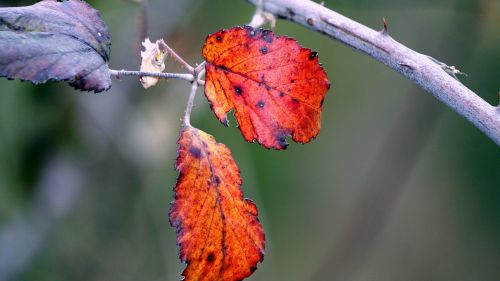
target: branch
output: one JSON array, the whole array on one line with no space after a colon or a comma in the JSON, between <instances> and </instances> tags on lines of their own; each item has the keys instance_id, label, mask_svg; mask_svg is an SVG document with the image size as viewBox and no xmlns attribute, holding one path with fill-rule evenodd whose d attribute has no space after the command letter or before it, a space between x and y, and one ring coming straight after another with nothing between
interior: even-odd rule
<instances>
[{"instance_id":1,"label":"branch","mask_svg":"<svg viewBox=\"0 0 500 281\"><path fill-rule=\"evenodd\" d=\"M465 118L489 137L498 145L500 145L500 109L489 104L446 72L452 68L438 64L428 56L419 53L394 40L389 34L386 27L380 31L376 31L311 1L305 0L264 0L264 10L277 16L299 24L337 40L371 57L398 72L424 89L457 113ZM260 0L246 0L255 5Z\"/></svg>"},{"instance_id":2,"label":"branch","mask_svg":"<svg viewBox=\"0 0 500 281\"><path fill-rule=\"evenodd\" d=\"M110 69L109 71L111 76L113 76L119 79L120 77L125 76L146 77L154 77L166 79L176 79L185 80L192 83L195 79L193 74L185 73L174 73L152 72L131 71L127 70L116 70ZM197 82L198 85L203 86L205 82L204 80L198 79Z\"/></svg>"},{"instance_id":3,"label":"branch","mask_svg":"<svg viewBox=\"0 0 500 281\"><path fill-rule=\"evenodd\" d=\"M411 88L413 92L399 109L398 116L382 141L372 166L362 183L356 190L360 190L358 197L344 227L339 228L339 235L328 253L309 280L356 280L359 272L363 270L369 259L374 254L386 227L400 199L401 194L409 188L408 183L411 174L418 162L420 153L424 150L431 137L444 108L436 105L429 99L424 99L419 96L416 88ZM461 43L458 37L437 40L437 44L443 47L453 49L447 54L451 58L462 58L470 63L472 55L477 47L473 42L477 42L480 32L484 27L484 22L480 20L485 1L477 1L467 6L470 12L465 32L472 35L466 43ZM445 31L451 32L463 20L461 14L456 12L462 8L459 1L454 1L454 11L453 16L447 19ZM452 48L460 44L461 48Z\"/></svg>"},{"instance_id":4,"label":"branch","mask_svg":"<svg viewBox=\"0 0 500 281\"><path fill-rule=\"evenodd\" d=\"M185 113L183 120L183 125L187 127L189 127L191 126L190 121L191 113L194 106L194 101L196 94L196 92L198 88L198 84L196 83L192 83L192 85L188 100L186 108Z\"/></svg>"},{"instance_id":5,"label":"branch","mask_svg":"<svg viewBox=\"0 0 500 281\"><path fill-rule=\"evenodd\" d=\"M163 41L160 41L159 43L161 48L165 48L172 57L183 66L190 72L192 73L194 70L195 69L180 56L169 46Z\"/></svg>"}]
</instances>

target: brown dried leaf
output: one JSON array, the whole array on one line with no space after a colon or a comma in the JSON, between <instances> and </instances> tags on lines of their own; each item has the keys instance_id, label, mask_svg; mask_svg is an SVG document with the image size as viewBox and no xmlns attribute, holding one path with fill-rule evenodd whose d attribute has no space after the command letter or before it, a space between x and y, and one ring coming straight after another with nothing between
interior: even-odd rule
<instances>
[{"instance_id":1,"label":"brown dried leaf","mask_svg":"<svg viewBox=\"0 0 500 281\"><path fill-rule=\"evenodd\" d=\"M141 64L140 71L145 72L162 72L165 68L165 60L167 57L168 53L166 49L162 47L164 45L163 40L158 40L154 43L151 42L149 38L146 38L142 44L146 51L141 51L142 62ZM160 78L152 77L141 77L140 81L145 89L156 85Z\"/></svg>"}]
</instances>

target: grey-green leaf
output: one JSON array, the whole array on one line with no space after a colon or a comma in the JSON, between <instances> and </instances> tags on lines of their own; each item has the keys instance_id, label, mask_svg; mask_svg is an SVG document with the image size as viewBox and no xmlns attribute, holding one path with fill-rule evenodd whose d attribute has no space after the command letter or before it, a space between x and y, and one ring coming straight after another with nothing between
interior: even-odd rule
<instances>
[{"instance_id":1,"label":"grey-green leaf","mask_svg":"<svg viewBox=\"0 0 500 281\"><path fill-rule=\"evenodd\" d=\"M29 80L36 84L50 81L67 81L74 87L81 90L99 92L107 90L111 87L111 81L108 64L111 43L107 26L100 16L98 11L94 9L84 1L76 0L57 1L53 0L45 0L31 6L21 7L0 8L0 76L14 79Z\"/></svg>"}]
</instances>

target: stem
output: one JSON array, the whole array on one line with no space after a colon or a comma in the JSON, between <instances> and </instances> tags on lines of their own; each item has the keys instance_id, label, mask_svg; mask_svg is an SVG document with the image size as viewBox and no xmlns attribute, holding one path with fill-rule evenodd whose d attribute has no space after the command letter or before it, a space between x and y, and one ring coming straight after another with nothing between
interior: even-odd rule
<instances>
[{"instance_id":1,"label":"stem","mask_svg":"<svg viewBox=\"0 0 500 281\"><path fill-rule=\"evenodd\" d=\"M184 60L169 46L163 41L158 42L160 43L161 47L165 48L174 59L180 63L187 69L188 69L190 73L192 73L194 72L194 68L188 63Z\"/></svg>"},{"instance_id":2,"label":"stem","mask_svg":"<svg viewBox=\"0 0 500 281\"><path fill-rule=\"evenodd\" d=\"M145 77L143 76L162 78L167 79L169 78L185 80L191 82L195 81L194 80L194 76L191 74L177 73L173 73L151 72L132 71L124 70L114 70L110 69L110 75L118 78L122 76L130 76ZM205 81L199 80L198 79L198 83L203 82Z\"/></svg>"},{"instance_id":3,"label":"stem","mask_svg":"<svg viewBox=\"0 0 500 281\"><path fill-rule=\"evenodd\" d=\"M196 73L201 73L204 69L205 71L206 61L204 61L194 69L195 74ZM198 75L198 77L201 77L201 75Z\"/></svg>"},{"instance_id":4,"label":"stem","mask_svg":"<svg viewBox=\"0 0 500 281\"><path fill-rule=\"evenodd\" d=\"M192 110L194 105L194 101L198 87L198 83L192 83L192 85L186 108L183 122L184 126L189 127L191 126L190 122L190 118Z\"/></svg>"},{"instance_id":5,"label":"stem","mask_svg":"<svg viewBox=\"0 0 500 281\"><path fill-rule=\"evenodd\" d=\"M498 145L500 145L500 109L489 104L445 71L444 67L436 63L427 56L419 53L394 40L389 34L385 28L381 31L376 31L311 1L305 0L264 0L264 10L277 16L305 26L339 41L369 56L401 74L421 87L446 105L465 118L489 137ZM255 5L261 0L247 0Z\"/></svg>"},{"instance_id":6,"label":"stem","mask_svg":"<svg viewBox=\"0 0 500 281\"><path fill-rule=\"evenodd\" d=\"M255 3L256 9L252 18L252 19L248 25L254 28L254 29L259 27L263 25L265 21L264 17L262 16L264 0L257 0L253 3Z\"/></svg>"}]
</instances>

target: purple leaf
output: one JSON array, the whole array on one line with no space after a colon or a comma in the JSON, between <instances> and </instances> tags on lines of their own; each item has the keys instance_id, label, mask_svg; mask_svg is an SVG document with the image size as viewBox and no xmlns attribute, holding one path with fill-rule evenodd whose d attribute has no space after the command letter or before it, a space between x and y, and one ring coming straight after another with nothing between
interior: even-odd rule
<instances>
[{"instance_id":1,"label":"purple leaf","mask_svg":"<svg viewBox=\"0 0 500 281\"><path fill-rule=\"evenodd\" d=\"M111 87L111 81L108 64L111 43L107 26L101 18L98 11L94 9L84 1L78 0L57 1L53 0L45 0L31 6L10 8L0 8L0 77L5 77L13 79L29 80L36 84L44 83L50 80L57 81L67 81L76 89L99 92L107 90Z\"/></svg>"}]
</instances>

